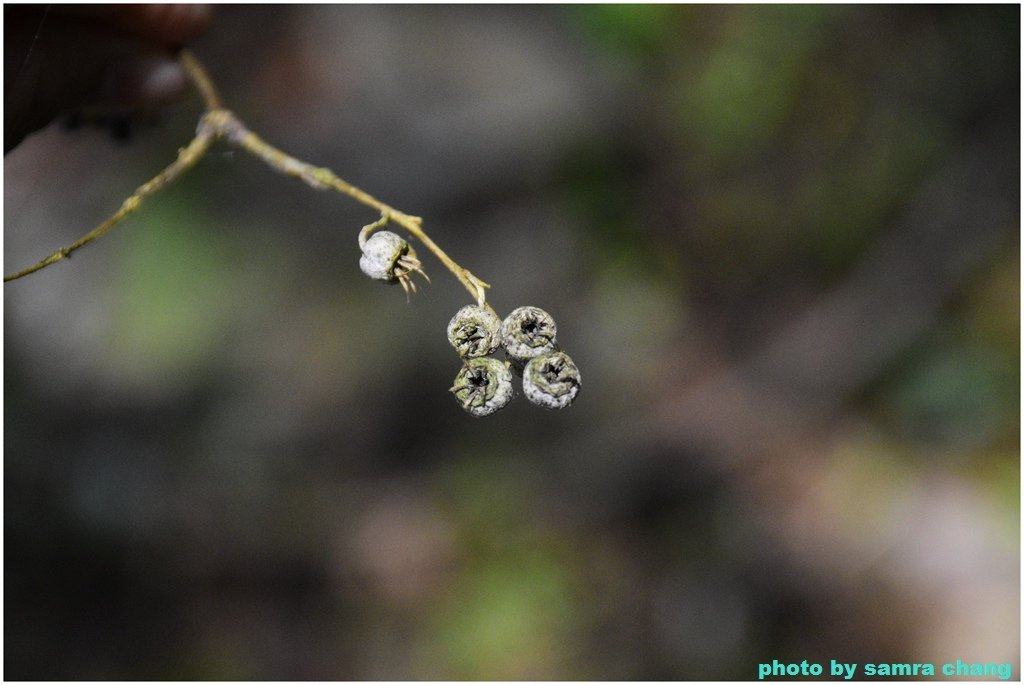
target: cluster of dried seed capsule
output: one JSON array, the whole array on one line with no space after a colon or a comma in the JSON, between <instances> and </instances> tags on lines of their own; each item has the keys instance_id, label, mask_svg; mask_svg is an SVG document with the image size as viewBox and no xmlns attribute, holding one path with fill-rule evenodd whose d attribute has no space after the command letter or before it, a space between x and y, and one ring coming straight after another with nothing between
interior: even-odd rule
<instances>
[{"instance_id":1,"label":"cluster of dried seed capsule","mask_svg":"<svg viewBox=\"0 0 1024 685\"><path fill-rule=\"evenodd\" d=\"M458 311L448 325L448 339L464 361L451 389L460 405L473 416L485 416L503 408L513 397L513 371L522 376L524 394L531 402L549 409L560 409L569 406L577 396L580 385L580 372L570 357L559 349L556 343L556 325L549 313L536 307L526 306L517 308L502 322L490 308L469 304ZM488 356L500 349L505 349L505 361Z\"/></svg>"},{"instance_id":2,"label":"cluster of dried seed capsule","mask_svg":"<svg viewBox=\"0 0 1024 685\"><path fill-rule=\"evenodd\" d=\"M513 372L522 377L524 395L533 403L549 409L564 409L576 399L580 385L580 373L573 360L556 345L556 325L549 313L536 307L528 306L516 308L503 322L489 306L469 305L459 310L448 324L448 339L464 361L451 389L460 405L473 416L485 416L503 408L513 397ZM375 279L400 284L407 294L417 290L411 275L418 273L426 278L415 252L406 240L391 231L382 230L372 233L388 222L386 218L363 228L359 238L362 254L360 266L364 273ZM505 352L505 361L488 356L502 348Z\"/></svg>"}]
</instances>

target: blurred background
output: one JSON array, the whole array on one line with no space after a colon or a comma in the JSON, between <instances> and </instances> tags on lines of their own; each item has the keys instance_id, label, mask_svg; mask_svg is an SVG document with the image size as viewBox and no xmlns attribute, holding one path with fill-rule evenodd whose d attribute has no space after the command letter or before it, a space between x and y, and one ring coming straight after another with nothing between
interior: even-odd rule
<instances>
[{"instance_id":1,"label":"blurred background","mask_svg":"<svg viewBox=\"0 0 1024 685\"><path fill-rule=\"evenodd\" d=\"M223 145L108 236L61 264L4 287L5 677L12 679L753 679L760 661L1010 662L1020 678L1020 134L1019 7L691 6L221 6L196 49L234 111L267 140L426 220L426 231L460 263L493 285L488 299L500 314L529 303L553 313L562 345L582 369L583 389L572 409L548 413L521 398L484 420L465 415L447 391L461 363L445 339L447 321L470 297L428 252L419 250L433 282L413 298L361 275L356 234L376 214L343 196L316 192ZM4 273L29 264L94 227L190 140L200 108L195 100L164 109L122 146L101 131L48 128L5 157Z\"/></svg>"}]
</instances>

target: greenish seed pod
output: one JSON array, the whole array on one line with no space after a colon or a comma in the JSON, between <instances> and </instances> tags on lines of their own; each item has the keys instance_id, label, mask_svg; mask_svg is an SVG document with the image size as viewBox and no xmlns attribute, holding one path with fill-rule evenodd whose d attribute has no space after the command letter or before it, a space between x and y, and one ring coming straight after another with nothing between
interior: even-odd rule
<instances>
[{"instance_id":1,"label":"greenish seed pod","mask_svg":"<svg viewBox=\"0 0 1024 685\"><path fill-rule=\"evenodd\" d=\"M581 379L579 370L568 355L561 351L543 354L532 359L525 365L523 372L523 383L524 393L531 402L547 409L562 409L573 403L580 389Z\"/></svg>"},{"instance_id":2,"label":"greenish seed pod","mask_svg":"<svg viewBox=\"0 0 1024 685\"><path fill-rule=\"evenodd\" d=\"M509 356L520 361L528 360L555 349L556 335L556 325L550 314L539 308L531 306L523 306L512 311L504 320L501 327L502 342Z\"/></svg>"},{"instance_id":3,"label":"greenish seed pod","mask_svg":"<svg viewBox=\"0 0 1024 685\"><path fill-rule=\"evenodd\" d=\"M464 410L474 416L485 416L495 412L507 405L513 395L512 375L506 364L496 359L488 357L477 357L465 361L450 390Z\"/></svg>"},{"instance_id":4,"label":"greenish seed pod","mask_svg":"<svg viewBox=\"0 0 1024 685\"><path fill-rule=\"evenodd\" d=\"M448 324L447 331L449 341L462 358L471 358L487 356L496 350L501 343L501 321L495 313L489 309L476 305L467 305L459 310Z\"/></svg>"}]
</instances>

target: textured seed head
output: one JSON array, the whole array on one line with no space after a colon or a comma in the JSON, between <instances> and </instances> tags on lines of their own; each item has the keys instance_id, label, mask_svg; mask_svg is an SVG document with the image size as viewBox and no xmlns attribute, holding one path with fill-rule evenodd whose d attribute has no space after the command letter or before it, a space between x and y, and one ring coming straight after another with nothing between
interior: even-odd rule
<instances>
[{"instance_id":1,"label":"textured seed head","mask_svg":"<svg viewBox=\"0 0 1024 685\"><path fill-rule=\"evenodd\" d=\"M513 310L502 323L501 332L502 343L511 358L522 361L533 358L541 354L554 350L556 339L556 326L552 317L544 310L531 306L524 306Z\"/></svg>"},{"instance_id":2,"label":"textured seed head","mask_svg":"<svg viewBox=\"0 0 1024 685\"><path fill-rule=\"evenodd\" d=\"M361 243L362 255L360 259L360 267L364 273L372 278L389 282L398 282L407 293L417 291L410 274L418 272L426 278L415 252L407 241L391 231L382 230L374 233Z\"/></svg>"},{"instance_id":3,"label":"textured seed head","mask_svg":"<svg viewBox=\"0 0 1024 685\"><path fill-rule=\"evenodd\" d=\"M523 383L524 393L531 402L547 409L561 409L571 405L580 390L580 372L569 356L563 352L550 352L533 358L525 366L523 372Z\"/></svg>"},{"instance_id":4,"label":"textured seed head","mask_svg":"<svg viewBox=\"0 0 1024 685\"><path fill-rule=\"evenodd\" d=\"M506 365L501 361L488 357L479 357L466 360L451 389L460 405L473 416L485 416L501 409L511 400L513 393L512 376Z\"/></svg>"},{"instance_id":5,"label":"textured seed head","mask_svg":"<svg viewBox=\"0 0 1024 685\"><path fill-rule=\"evenodd\" d=\"M496 350L501 342L501 321L494 312L489 309L476 305L467 305L457 312L448 325L447 332L449 341L461 357L467 358L482 357L490 354Z\"/></svg>"},{"instance_id":6,"label":"textured seed head","mask_svg":"<svg viewBox=\"0 0 1024 685\"><path fill-rule=\"evenodd\" d=\"M395 280L395 268L399 258L408 252L409 248L408 242L396 234L390 231L378 231L369 237L362 247L363 254L360 260L360 266L364 273L372 278L380 280Z\"/></svg>"}]
</instances>

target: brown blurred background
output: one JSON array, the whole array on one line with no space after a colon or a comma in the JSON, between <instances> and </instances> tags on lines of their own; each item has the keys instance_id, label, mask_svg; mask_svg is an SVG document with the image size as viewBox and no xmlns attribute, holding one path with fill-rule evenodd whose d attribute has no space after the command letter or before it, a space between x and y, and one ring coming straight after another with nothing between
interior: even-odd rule
<instances>
[{"instance_id":1,"label":"brown blurred background","mask_svg":"<svg viewBox=\"0 0 1024 685\"><path fill-rule=\"evenodd\" d=\"M424 249L420 251L433 282L412 300L361 275L356 233L375 213L341 196L318 193L223 145L114 232L65 263L5 286L5 677L15 679L754 679L759 661L1010 662L1020 678L1019 7L689 6L297 6L221 7L196 49L238 115L268 140L425 219L428 232L457 260L493 285L490 300L500 314L527 303L548 309L584 378L576 406L550 414L520 399L485 420L464 415L447 391L459 367L444 326L469 296ZM124 146L98 131L49 128L5 157L5 273L23 267L94 227L189 140L200 108L195 100L163 109Z\"/></svg>"}]
</instances>

